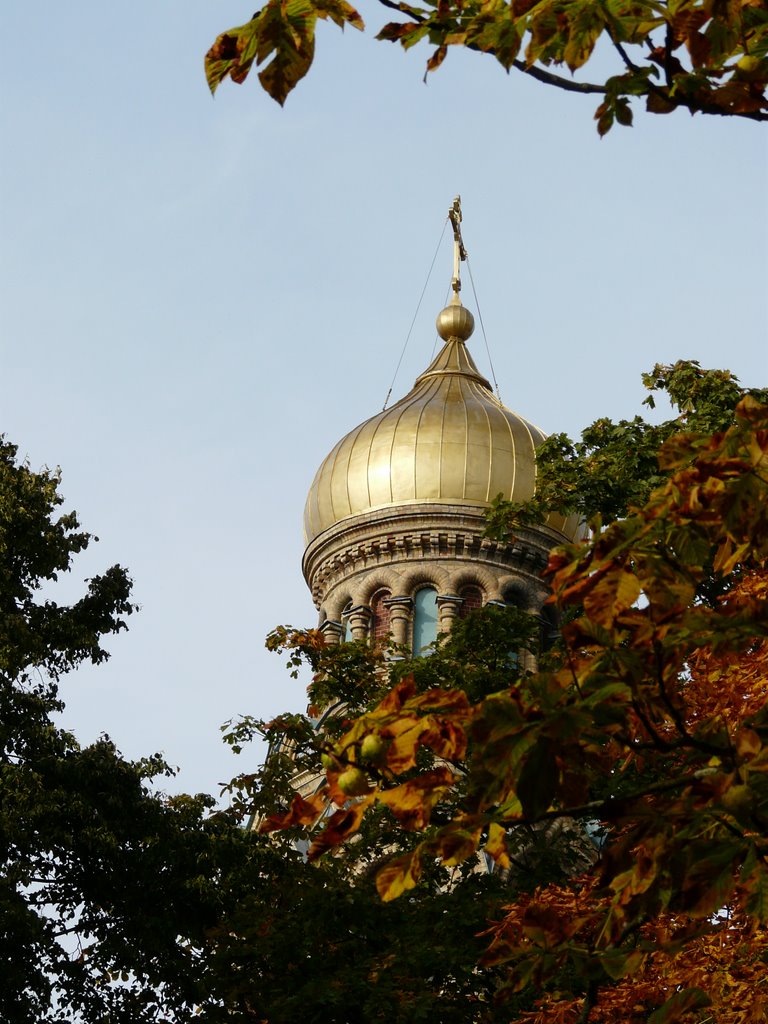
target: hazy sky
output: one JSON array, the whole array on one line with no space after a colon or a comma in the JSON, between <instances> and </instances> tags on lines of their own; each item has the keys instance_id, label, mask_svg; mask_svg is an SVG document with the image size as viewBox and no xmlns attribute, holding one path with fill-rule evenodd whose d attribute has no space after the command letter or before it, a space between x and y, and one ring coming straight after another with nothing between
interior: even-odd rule
<instances>
[{"instance_id":1,"label":"hazy sky","mask_svg":"<svg viewBox=\"0 0 768 1024\"><path fill-rule=\"evenodd\" d=\"M316 468L338 438L382 406L454 194L463 195L465 239L503 401L546 430L577 432L599 415L631 416L642 409L641 371L684 356L731 369L747 384L768 384L768 159L766 126L718 118L636 115L637 127L598 138L592 117L596 99L551 91L477 54L453 54L423 86L424 47L406 53L372 38L388 14L370 2L359 8L373 31L365 35L321 24L315 68L281 109L253 83L223 85L214 101L207 91L201 59L218 32L248 19L254 7L238 0L143 0L128 7L89 0L62 4L4 0L0 6L1 249L0 280L0 427L35 467L61 465L66 503L100 539L60 591L73 596L82 579L117 561L131 568L140 609L127 633L112 641L110 664L66 680L67 722L84 742L105 731L133 758L159 749L182 770L172 788L209 791L260 756L234 758L221 746L218 725L241 712L266 716L304 704L303 689L263 647L264 636L277 622L314 626L316 615L301 575L303 503ZM400 397L429 360L452 266L447 232L392 397ZM479 329L471 350L486 373L488 363Z\"/></svg>"}]
</instances>

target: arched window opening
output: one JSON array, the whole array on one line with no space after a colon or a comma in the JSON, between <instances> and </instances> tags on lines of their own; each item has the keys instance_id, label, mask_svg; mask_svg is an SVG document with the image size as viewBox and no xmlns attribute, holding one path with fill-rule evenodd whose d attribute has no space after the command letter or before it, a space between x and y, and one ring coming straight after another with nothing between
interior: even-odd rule
<instances>
[{"instance_id":1,"label":"arched window opening","mask_svg":"<svg viewBox=\"0 0 768 1024\"><path fill-rule=\"evenodd\" d=\"M541 633L541 645L542 651L546 651L550 650L559 637L559 630L557 614L551 606L547 605L542 608L539 617Z\"/></svg>"},{"instance_id":2,"label":"arched window opening","mask_svg":"<svg viewBox=\"0 0 768 1024\"><path fill-rule=\"evenodd\" d=\"M507 607L511 607L523 610L525 607L525 601L523 595L512 586L504 591L503 595L504 603Z\"/></svg>"},{"instance_id":3,"label":"arched window opening","mask_svg":"<svg viewBox=\"0 0 768 1024\"><path fill-rule=\"evenodd\" d=\"M437 591L429 586L417 591L414 598L413 629L413 653L418 656L429 654L431 646L436 642L438 621Z\"/></svg>"},{"instance_id":4,"label":"arched window opening","mask_svg":"<svg viewBox=\"0 0 768 1024\"><path fill-rule=\"evenodd\" d=\"M384 590L376 592L370 602L371 616L370 635L373 646L385 644L390 633L390 609L386 603L391 596L389 591Z\"/></svg>"},{"instance_id":5,"label":"arched window opening","mask_svg":"<svg viewBox=\"0 0 768 1024\"><path fill-rule=\"evenodd\" d=\"M470 613L481 608L483 603L483 594L480 588L474 585L470 585L462 588L459 594L462 600L459 610L459 617L463 619L467 618Z\"/></svg>"},{"instance_id":6,"label":"arched window opening","mask_svg":"<svg viewBox=\"0 0 768 1024\"><path fill-rule=\"evenodd\" d=\"M513 589L510 589L504 592L504 606L510 609L523 610L524 606L520 593ZM510 650L508 653L508 663L511 669L519 665L519 652L516 650Z\"/></svg>"}]
</instances>

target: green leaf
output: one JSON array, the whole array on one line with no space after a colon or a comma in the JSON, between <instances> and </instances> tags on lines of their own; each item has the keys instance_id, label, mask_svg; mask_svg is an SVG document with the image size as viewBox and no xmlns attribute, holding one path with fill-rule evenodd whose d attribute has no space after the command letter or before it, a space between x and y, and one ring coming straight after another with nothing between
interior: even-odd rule
<instances>
[{"instance_id":1,"label":"green leaf","mask_svg":"<svg viewBox=\"0 0 768 1024\"><path fill-rule=\"evenodd\" d=\"M344 0L270 0L248 23L221 34L206 55L205 68L208 83L213 94L226 76L238 84L245 81L255 60L257 67L272 58L269 64L260 71L259 80L270 96L282 105L290 92L309 70L314 56L316 18L329 19L342 28L348 23L361 31L365 25L357 10Z\"/></svg>"},{"instance_id":2,"label":"green leaf","mask_svg":"<svg viewBox=\"0 0 768 1024\"><path fill-rule=\"evenodd\" d=\"M273 59L259 74L259 79L266 92L281 105L298 82L309 71L314 55L315 29L316 17L312 4L306 0L291 0L286 4L273 0L262 10L258 52L258 64L262 63L274 51Z\"/></svg>"},{"instance_id":3,"label":"green leaf","mask_svg":"<svg viewBox=\"0 0 768 1024\"><path fill-rule=\"evenodd\" d=\"M597 120L597 130L600 137L604 137L612 127L614 122L614 114L612 110L608 109L604 102L598 108L595 114L595 120Z\"/></svg>"},{"instance_id":4,"label":"green leaf","mask_svg":"<svg viewBox=\"0 0 768 1024\"><path fill-rule=\"evenodd\" d=\"M646 101L646 111L658 114L667 114L673 112L676 108L676 104L665 95L667 94L657 90L648 93Z\"/></svg>"},{"instance_id":5,"label":"green leaf","mask_svg":"<svg viewBox=\"0 0 768 1024\"><path fill-rule=\"evenodd\" d=\"M228 76L240 85L247 77L254 59L260 31L259 14L245 24L229 30L219 35L205 57L204 64L207 81L213 95L219 84Z\"/></svg>"},{"instance_id":6,"label":"green leaf","mask_svg":"<svg viewBox=\"0 0 768 1024\"><path fill-rule=\"evenodd\" d=\"M470 21L466 28L463 44L493 54L506 70L510 69L519 52L522 43L523 31L510 6L502 5L499 12L490 13L486 11Z\"/></svg>"},{"instance_id":7,"label":"green leaf","mask_svg":"<svg viewBox=\"0 0 768 1024\"><path fill-rule=\"evenodd\" d=\"M746 902L746 911L763 925L768 919L768 873L764 865L761 861L756 863L754 870L746 880L745 884L748 894Z\"/></svg>"},{"instance_id":8,"label":"green leaf","mask_svg":"<svg viewBox=\"0 0 768 1024\"><path fill-rule=\"evenodd\" d=\"M616 104L615 113L616 121L623 126L631 126L633 122L633 116L632 111L627 100L621 97Z\"/></svg>"},{"instance_id":9,"label":"green leaf","mask_svg":"<svg viewBox=\"0 0 768 1024\"><path fill-rule=\"evenodd\" d=\"M379 871L376 877L376 886L381 900L388 903L416 886L421 875L421 851L418 847L416 851L392 859Z\"/></svg>"},{"instance_id":10,"label":"green leaf","mask_svg":"<svg viewBox=\"0 0 768 1024\"><path fill-rule=\"evenodd\" d=\"M344 0L313 0L313 5L318 17L324 19L329 18L343 30L347 23L360 31L364 31L364 22L357 10Z\"/></svg>"},{"instance_id":11,"label":"green leaf","mask_svg":"<svg viewBox=\"0 0 768 1024\"><path fill-rule=\"evenodd\" d=\"M639 951L634 951L623 949L612 949L600 954L600 963L605 971L612 980L617 981L636 972L646 959L646 954Z\"/></svg>"},{"instance_id":12,"label":"green leaf","mask_svg":"<svg viewBox=\"0 0 768 1024\"><path fill-rule=\"evenodd\" d=\"M605 15L602 0L585 0L585 2L572 3L565 8L568 12L568 40L563 50L563 58L572 72L586 63L606 25Z\"/></svg>"}]
</instances>

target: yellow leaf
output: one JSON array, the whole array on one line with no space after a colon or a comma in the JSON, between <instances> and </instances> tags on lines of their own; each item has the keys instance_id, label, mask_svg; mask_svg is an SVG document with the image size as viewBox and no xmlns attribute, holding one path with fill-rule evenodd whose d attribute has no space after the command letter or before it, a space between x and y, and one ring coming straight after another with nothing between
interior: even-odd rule
<instances>
[{"instance_id":1,"label":"yellow leaf","mask_svg":"<svg viewBox=\"0 0 768 1024\"><path fill-rule=\"evenodd\" d=\"M622 568L609 573L602 578L591 591L584 596L584 607L591 620L610 628L619 614L631 607L640 595L642 585L635 574Z\"/></svg>"},{"instance_id":2,"label":"yellow leaf","mask_svg":"<svg viewBox=\"0 0 768 1024\"><path fill-rule=\"evenodd\" d=\"M378 873L376 879L376 887L382 901L387 902L397 898L405 892L415 887L421 877L421 850L418 848L411 853L395 858L383 867Z\"/></svg>"},{"instance_id":3,"label":"yellow leaf","mask_svg":"<svg viewBox=\"0 0 768 1024\"><path fill-rule=\"evenodd\" d=\"M759 735L752 729L745 728L740 731L736 737L736 747L739 757L746 760L753 758L762 748L762 744Z\"/></svg>"},{"instance_id":4,"label":"yellow leaf","mask_svg":"<svg viewBox=\"0 0 768 1024\"><path fill-rule=\"evenodd\" d=\"M422 829L429 823L431 810L454 781L454 776L450 769L444 767L427 772L392 789L381 791L376 795L379 802L389 807L405 829Z\"/></svg>"},{"instance_id":5,"label":"yellow leaf","mask_svg":"<svg viewBox=\"0 0 768 1024\"><path fill-rule=\"evenodd\" d=\"M507 850L506 837L506 832L504 828L496 822L492 822L489 827L488 832L488 839L484 847L485 851L501 868L506 869L510 867L510 861Z\"/></svg>"}]
</instances>

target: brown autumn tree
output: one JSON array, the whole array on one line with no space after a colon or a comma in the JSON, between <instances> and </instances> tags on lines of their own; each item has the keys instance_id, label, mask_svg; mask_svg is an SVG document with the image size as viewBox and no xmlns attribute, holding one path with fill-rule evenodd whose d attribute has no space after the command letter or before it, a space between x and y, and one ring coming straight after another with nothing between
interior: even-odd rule
<instances>
[{"instance_id":1,"label":"brown autumn tree","mask_svg":"<svg viewBox=\"0 0 768 1024\"><path fill-rule=\"evenodd\" d=\"M461 47L493 56L507 72L523 73L550 87L601 97L595 115L601 136L616 123L629 126L634 116L629 102L639 98L650 113L665 114L676 110L768 121L768 6L765 0L429 0L413 3L379 0L382 6L397 13L398 20L383 25L376 39L400 43L406 50L423 41L433 47L425 71L432 72L442 65L451 47ZM280 104L310 69L314 55L317 21L329 19L340 27L365 28L361 14L345 0L269 0L247 23L220 33L205 57L205 71L212 92L227 77L242 84L255 64L261 86ZM611 73L595 82L581 80L577 75L599 47L602 67L608 54L615 60Z\"/></svg>"},{"instance_id":2,"label":"brown autumn tree","mask_svg":"<svg viewBox=\"0 0 768 1024\"><path fill-rule=\"evenodd\" d=\"M747 395L726 429L671 433L659 453L660 480L644 502L606 525L596 518L592 543L553 552L549 568L555 601L566 620L560 651L536 673L496 692L471 694L455 676L425 690L408 675L369 712L348 725L327 753L326 783L317 794L267 821L267 829L304 826L313 836L310 860L341 847L365 828L367 819L385 809L415 842L377 870L377 888L385 903L417 889L438 862L451 874L483 852L504 872L514 870L521 839L563 822L597 836L600 849L591 868L520 894L490 923L481 968L502 972L499 1013L531 1024L606 1022L732 1022L766 1019L768 998L764 983L768 910L768 682L766 672L768 625L768 407Z\"/></svg>"}]
</instances>

